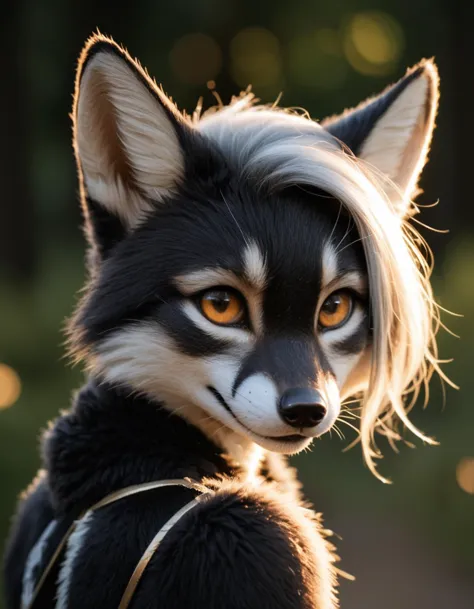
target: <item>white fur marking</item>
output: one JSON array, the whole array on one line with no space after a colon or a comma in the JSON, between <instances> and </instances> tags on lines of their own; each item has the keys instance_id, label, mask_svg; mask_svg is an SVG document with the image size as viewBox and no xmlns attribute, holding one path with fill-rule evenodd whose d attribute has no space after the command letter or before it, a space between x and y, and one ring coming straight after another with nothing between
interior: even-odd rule
<instances>
[{"instance_id":1,"label":"white fur marking","mask_svg":"<svg viewBox=\"0 0 474 609\"><path fill-rule=\"evenodd\" d=\"M322 280L321 284L323 287L328 285L336 278L338 269L337 253L332 243L328 241L324 246L322 256Z\"/></svg>"},{"instance_id":2,"label":"white fur marking","mask_svg":"<svg viewBox=\"0 0 474 609\"><path fill-rule=\"evenodd\" d=\"M256 433L265 436L270 436L289 435L291 432L288 427L279 416L277 409L279 394L277 389L272 379L261 373L257 373L252 375L245 379L239 387L236 395L231 401L231 406L234 413L242 423Z\"/></svg>"},{"instance_id":3,"label":"white fur marking","mask_svg":"<svg viewBox=\"0 0 474 609\"><path fill-rule=\"evenodd\" d=\"M247 278L252 285L259 290L263 291L266 284L266 278L267 272L264 258L256 242L252 241L247 246L244 252L243 256L245 272Z\"/></svg>"},{"instance_id":4,"label":"white fur marking","mask_svg":"<svg viewBox=\"0 0 474 609\"><path fill-rule=\"evenodd\" d=\"M90 526L94 513L90 512L78 523L76 528L70 536L67 544L65 558L63 562L58 576L57 595L57 600L56 609L67 609L68 601L69 589L74 572L74 563L82 548Z\"/></svg>"},{"instance_id":5,"label":"white fur marking","mask_svg":"<svg viewBox=\"0 0 474 609\"><path fill-rule=\"evenodd\" d=\"M54 520L50 523L49 523L30 552L27 559L23 575L22 586L21 607L27 607L31 602L35 588L41 574L42 573L34 573L40 566L43 560L43 555L48 543L49 537L53 534L57 524L56 520Z\"/></svg>"},{"instance_id":6,"label":"white fur marking","mask_svg":"<svg viewBox=\"0 0 474 609\"><path fill-rule=\"evenodd\" d=\"M175 283L179 290L185 295L189 295L219 285L226 285L234 288L243 291L242 283L236 275L230 271L215 267L217 268L205 268L198 271L194 271L187 274L175 277Z\"/></svg>"}]
</instances>

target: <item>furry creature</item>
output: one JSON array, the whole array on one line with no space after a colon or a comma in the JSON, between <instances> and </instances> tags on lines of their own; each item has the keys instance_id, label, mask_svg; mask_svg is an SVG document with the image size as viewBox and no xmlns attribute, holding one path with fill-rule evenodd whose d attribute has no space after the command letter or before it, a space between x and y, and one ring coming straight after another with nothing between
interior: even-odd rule
<instances>
[{"instance_id":1,"label":"furry creature","mask_svg":"<svg viewBox=\"0 0 474 609\"><path fill-rule=\"evenodd\" d=\"M298 453L334 425L347 398L357 395L361 403L360 438L367 463L374 470L375 430L395 441L397 420L420 436L408 417L408 396L438 368L434 338L436 311L431 294L428 265L419 250L420 239L405 220L416 211L412 201L431 140L437 106L438 75L432 61L423 61L382 94L320 125L302 116L274 107L259 106L248 93L228 105L191 118L179 112L136 61L110 39L98 35L89 40L79 61L73 112L74 140L89 255L90 281L70 326L71 354L88 368L88 382L76 395L71 410L59 418L44 435L42 471L22 499L7 550L5 568L8 609L30 606L33 590L68 526L107 494L130 486L164 479L189 478L213 489L170 530L148 564L130 604L132 608L205 609L334 609L336 605L334 557L317 517L305 505L284 455ZM186 487L169 487L123 498L81 518L34 605L35 609L110 609L118 607L128 580L155 533L197 493Z\"/></svg>"}]
</instances>

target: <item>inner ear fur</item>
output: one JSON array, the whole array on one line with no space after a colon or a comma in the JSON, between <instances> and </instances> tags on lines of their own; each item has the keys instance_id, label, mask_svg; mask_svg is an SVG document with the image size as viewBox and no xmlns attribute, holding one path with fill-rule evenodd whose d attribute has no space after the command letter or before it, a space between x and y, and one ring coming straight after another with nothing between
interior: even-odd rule
<instances>
[{"instance_id":1,"label":"inner ear fur","mask_svg":"<svg viewBox=\"0 0 474 609\"><path fill-rule=\"evenodd\" d=\"M87 43L80 57L76 80L73 113L74 148L85 197L91 199L119 218L127 228L134 228L152 207L174 191L184 175L184 155L180 141L180 132L191 128L172 104L136 61L131 58L128 53L111 40L101 35L95 35Z\"/></svg>"},{"instance_id":2,"label":"inner ear fur","mask_svg":"<svg viewBox=\"0 0 474 609\"><path fill-rule=\"evenodd\" d=\"M426 161L433 134L438 106L438 98L439 78L436 66L432 60L424 60L410 69L403 78L380 94L365 101L354 108L345 111L342 115L329 118L322 122L323 127L347 146L359 158L376 171L381 179L386 178L387 182L384 187L398 213L403 216L407 211L410 199L418 194L418 181Z\"/></svg>"}]
</instances>

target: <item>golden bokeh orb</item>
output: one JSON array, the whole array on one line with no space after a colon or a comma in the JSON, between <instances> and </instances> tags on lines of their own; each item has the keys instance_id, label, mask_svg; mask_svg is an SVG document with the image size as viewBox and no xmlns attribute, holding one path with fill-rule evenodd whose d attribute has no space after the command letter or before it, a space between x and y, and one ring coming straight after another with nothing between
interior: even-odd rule
<instances>
[{"instance_id":1,"label":"golden bokeh orb","mask_svg":"<svg viewBox=\"0 0 474 609\"><path fill-rule=\"evenodd\" d=\"M347 60L355 70L365 75L382 76L390 73L395 69L404 49L405 42L402 28L398 22L389 14L382 12L369 11L355 14L349 20L344 31L344 50Z\"/></svg>"},{"instance_id":2,"label":"golden bokeh orb","mask_svg":"<svg viewBox=\"0 0 474 609\"><path fill-rule=\"evenodd\" d=\"M18 399L21 393L21 382L19 376L15 370L9 366L3 363L0 363L0 409L6 409L13 405Z\"/></svg>"},{"instance_id":3,"label":"golden bokeh orb","mask_svg":"<svg viewBox=\"0 0 474 609\"><path fill-rule=\"evenodd\" d=\"M459 462L456 469L456 476L457 482L460 488L464 491L469 494L474 495L474 457L463 457Z\"/></svg>"}]
</instances>

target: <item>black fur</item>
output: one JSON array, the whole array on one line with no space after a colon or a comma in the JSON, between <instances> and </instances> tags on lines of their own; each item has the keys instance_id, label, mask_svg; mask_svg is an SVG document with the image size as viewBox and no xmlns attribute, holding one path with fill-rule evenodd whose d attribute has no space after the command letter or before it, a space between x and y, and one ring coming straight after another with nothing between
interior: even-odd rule
<instances>
[{"instance_id":1,"label":"black fur","mask_svg":"<svg viewBox=\"0 0 474 609\"><path fill-rule=\"evenodd\" d=\"M249 375L261 372L269 375L274 381L281 393L291 387L306 386L308 379L317 379L319 371L331 374L329 363L321 350L316 343L305 336L293 335L291 340L285 337L278 337L273 340L267 340L258 345L244 361L240 370L235 380L232 392L234 396L241 384Z\"/></svg>"},{"instance_id":2,"label":"black fur","mask_svg":"<svg viewBox=\"0 0 474 609\"><path fill-rule=\"evenodd\" d=\"M232 477L233 483L217 483L215 495L185 517L169 534L148 567L132 604L133 608L236 608L313 608L317 583L316 564L310 543L298 529L286 502L281 505L266 490L253 491L239 483L239 470L228 463L220 451L194 428L142 398L132 398L121 392L92 382L78 394L71 412L60 418L44 438L44 460L47 474L36 487L31 489L20 510L6 554L7 609L18 609L21 590L21 579L26 556L42 531L53 516L60 521L71 514L76 515L113 490L147 481L188 476L196 480L220 475ZM76 559L69 592L68 609L111 609L117 607L125 585L144 550L161 525L194 495L190 490L172 488L125 499L95 512L81 552ZM55 606L52 598L39 609Z\"/></svg>"}]
</instances>

